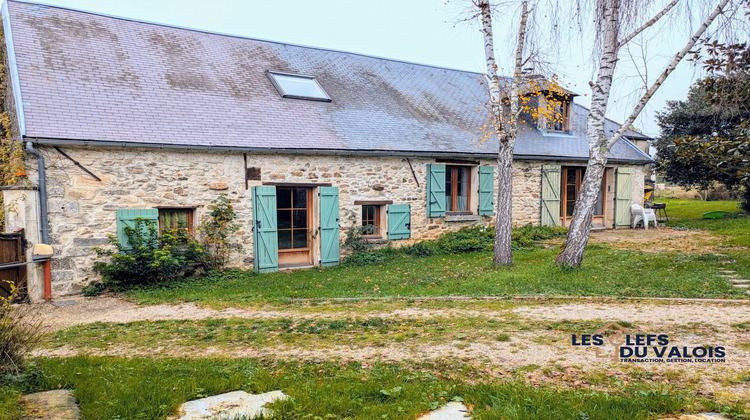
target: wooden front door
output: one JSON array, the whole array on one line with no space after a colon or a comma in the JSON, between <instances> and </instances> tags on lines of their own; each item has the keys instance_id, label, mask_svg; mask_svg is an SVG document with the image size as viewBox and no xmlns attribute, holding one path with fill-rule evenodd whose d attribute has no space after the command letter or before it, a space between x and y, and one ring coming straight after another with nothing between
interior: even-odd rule
<instances>
[{"instance_id":1,"label":"wooden front door","mask_svg":"<svg viewBox=\"0 0 750 420\"><path fill-rule=\"evenodd\" d=\"M278 260L279 266L293 266L298 265L303 266L312 264L313 260L312 229L312 189L308 188L288 187L276 187L277 212Z\"/></svg>"},{"instance_id":2,"label":"wooden front door","mask_svg":"<svg viewBox=\"0 0 750 420\"><path fill-rule=\"evenodd\" d=\"M585 172L586 167L562 167L561 190L562 194L561 201L561 226L569 226L571 221L575 205L580 192L581 183ZM606 171L605 171L603 183L596 202L592 224L595 227L604 227L605 201Z\"/></svg>"}]
</instances>

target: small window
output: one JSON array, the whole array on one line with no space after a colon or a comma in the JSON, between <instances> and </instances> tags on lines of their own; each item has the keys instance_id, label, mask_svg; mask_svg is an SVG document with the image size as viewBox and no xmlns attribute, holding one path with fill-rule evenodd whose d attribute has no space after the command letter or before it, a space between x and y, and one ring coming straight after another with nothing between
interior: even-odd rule
<instances>
[{"instance_id":1,"label":"small window","mask_svg":"<svg viewBox=\"0 0 750 420\"><path fill-rule=\"evenodd\" d=\"M470 213L469 208L469 193L471 189L470 185L471 181L471 174L470 167L464 166L447 166L446 169L446 212L455 212Z\"/></svg>"},{"instance_id":2,"label":"small window","mask_svg":"<svg viewBox=\"0 0 750 420\"><path fill-rule=\"evenodd\" d=\"M187 208L159 208L159 234L170 233L176 236L178 242L187 243L188 239L193 235L193 209Z\"/></svg>"},{"instance_id":3,"label":"small window","mask_svg":"<svg viewBox=\"0 0 750 420\"><path fill-rule=\"evenodd\" d=\"M363 236L370 238L378 238L382 237L381 210L382 206L374 205L362 205L362 216Z\"/></svg>"},{"instance_id":4,"label":"small window","mask_svg":"<svg viewBox=\"0 0 750 420\"><path fill-rule=\"evenodd\" d=\"M314 77L266 71L268 76L279 93L284 98L302 99L320 101L331 102L331 99Z\"/></svg>"},{"instance_id":5,"label":"small window","mask_svg":"<svg viewBox=\"0 0 750 420\"><path fill-rule=\"evenodd\" d=\"M563 133L569 132L571 127L571 100L563 98L540 98L539 122L538 127L548 132Z\"/></svg>"},{"instance_id":6,"label":"small window","mask_svg":"<svg viewBox=\"0 0 750 420\"><path fill-rule=\"evenodd\" d=\"M566 101L556 103L554 107L553 118L547 122L547 130L554 132L567 132L569 128L569 116L570 102Z\"/></svg>"}]
</instances>

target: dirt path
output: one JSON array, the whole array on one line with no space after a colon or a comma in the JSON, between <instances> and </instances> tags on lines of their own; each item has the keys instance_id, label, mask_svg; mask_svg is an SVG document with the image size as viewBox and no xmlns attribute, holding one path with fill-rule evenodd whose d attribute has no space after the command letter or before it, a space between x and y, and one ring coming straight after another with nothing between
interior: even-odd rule
<instances>
[{"instance_id":1,"label":"dirt path","mask_svg":"<svg viewBox=\"0 0 750 420\"><path fill-rule=\"evenodd\" d=\"M75 304L63 306L39 304L40 316L46 328L56 330L71 326L97 322L125 323L138 321L219 319L226 318L261 319L288 318L295 319L364 317L401 318L418 318L459 316L470 317L502 317L512 313L525 318L545 320L592 320L644 322L662 325L701 323L722 326L750 321L750 303L641 301L626 302L603 300L592 300L584 302L558 302L536 303L525 301L509 309L506 301L499 301L497 310L477 307L468 302L465 309L458 308L434 309L418 307L383 309L382 304L375 310L368 309L366 305L351 307L341 306L339 310L327 311L308 308L278 310L271 309L228 308L220 310L200 307L192 303L166 304L143 306L113 297L71 299Z\"/></svg>"}]
</instances>

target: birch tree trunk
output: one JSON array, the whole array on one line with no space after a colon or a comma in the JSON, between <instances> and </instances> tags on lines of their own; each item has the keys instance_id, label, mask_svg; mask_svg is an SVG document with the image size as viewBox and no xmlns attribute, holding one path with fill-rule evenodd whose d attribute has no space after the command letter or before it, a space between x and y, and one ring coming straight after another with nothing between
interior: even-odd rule
<instances>
[{"instance_id":1,"label":"birch tree trunk","mask_svg":"<svg viewBox=\"0 0 750 420\"><path fill-rule=\"evenodd\" d=\"M556 264L561 265L579 266L590 234L594 207L603 179L603 175L607 160L607 137L604 129L605 117L610 93L617 61L619 30L619 0L601 0L601 7L602 18L601 23L601 32L602 52L599 62L599 70L596 83L592 85L592 98L590 111L587 120L587 136L589 140L589 161L587 167L575 205L568 233L564 242L562 250L557 257Z\"/></svg>"},{"instance_id":2,"label":"birch tree trunk","mask_svg":"<svg viewBox=\"0 0 750 420\"><path fill-rule=\"evenodd\" d=\"M681 51L680 50L650 88L649 87L627 119L612 136L607 137L604 128L605 116L613 79L619 49L638 34L651 26L674 6L678 1L670 2L667 7L622 41L618 41L620 26L620 0L599 0L597 4L601 17L601 41L602 53L599 63L599 70L596 83L592 83L592 101L591 108L587 121L587 136L589 140L589 161L576 202L568 233L556 261L557 265L580 266L590 233L594 208L601 187L608 154L613 145L620 140L651 98L681 61L695 45L711 24L723 11L730 0L721 0L715 9L700 26Z\"/></svg>"},{"instance_id":3,"label":"birch tree trunk","mask_svg":"<svg viewBox=\"0 0 750 420\"><path fill-rule=\"evenodd\" d=\"M512 171L513 153L518 130L518 118L520 114L519 104L523 61L523 52L528 14L528 2L524 1L522 5L522 11L515 57L514 74L511 80L509 96L509 112L506 117L499 85L499 78L497 72L498 67L495 59L491 11L489 0L477 0L476 6L480 8L480 12L482 25L481 30L484 40L491 108L494 133L499 142L497 161L498 185L498 193L496 205L496 214L494 252L493 262L497 265L512 265L512 202L513 178Z\"/></svg>"}]
</instances>

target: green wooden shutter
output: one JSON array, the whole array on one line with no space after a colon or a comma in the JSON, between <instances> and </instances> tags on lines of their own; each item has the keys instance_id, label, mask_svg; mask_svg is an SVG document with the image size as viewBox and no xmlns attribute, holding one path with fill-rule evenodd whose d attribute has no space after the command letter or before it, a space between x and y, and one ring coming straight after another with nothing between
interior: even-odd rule
<instances>
[{"instance_id":1,"label":"green wooden shutter","mask_svg":"<svg viewBox=\"0 0 750 420\"><path fill-rule=\"evenodd\" d=\"M627 167L617 168L615 188L616 192L615 197L615 226L631 226L632 185L632 180L634 171L633 168Z\"/></svg>"},{"instance_id":2,"label":"green wooden shutter","mask_svg":"<svg viewBox=\"0 0 750 420\"><path fill-rule=\"evenodd\" d=\"M116 210L117 228L117 239L123 246L128 247L130 246L124 231L124 227L127 226L131 228L135 228L135 219L140 218L152 221L158 228L158 209L141 209L137 210Z\"/></svg>"},{"instance_id":3,"label":"green wooden shutter","mask_svg":"<svg viewBox=\"0 0 750 420\"><path fill-rule=\"evenodd\" d=\"M541 205L541 225L546 226L555 226L559 224L560 215L561 199L560 189L561 189L561 165L542 165Z\"/></svg>"},{"instance_id":4,"label":"green wooden shutter","mask_svg":"<svg viewBox=\"0 0 750 420\"><path fill-rule=\"evenodd\" d=\"M427 191L427 217L444 217L446 210L446 201L445 197L446 191L446 164L427 164L427 183L426 187Z\"/></svg>"},{"instance_id":5,"label":"green wooden shutter","mask_svg":"<svg viewBox=\"0 0 750 420\"><path fill-rule=\"evenodd\" d=\"M254 261L255 269L260 272L268 272L278 270L278 244L277 221L277 212L276 189L274 186L255 186L252 191L252 200L254 220L253 232L254 254Z\"/></svg>"},{"instance_id":6,"label":"green wooden shutter","mask_svg":"<svg viewBox=\"0 0 750 420\"><path fill-rule=\"evenodd\" d=\"M321 258L320 262L321 266L327 266L338 265L340 261L339 210L339 191L338 187L320 187L320 230Z\"/></svg>"},{"instance_id":7,"label":"green wooden shutter","mask_svg":"<svg viewBox=\"0 0 750 420\"><path fill-rule=\"evenodd\" d=\"M478 214L484 216L491 216L494 212L494 166L479 166L479 173L478 206Z\"/></svg>"},{"instance_id":8,"label":"green wooden shutter","mask_svg":"<svg viewBox=\"0 0 750 420\"><path fill-rule=\"evenodd\" d=\"M410 205L406 204L401 204L399 205L389 205L387 210L388 218L388 240L410 239L410 229L411 225L410 220Z\"/></svg>"}]
</instances>

